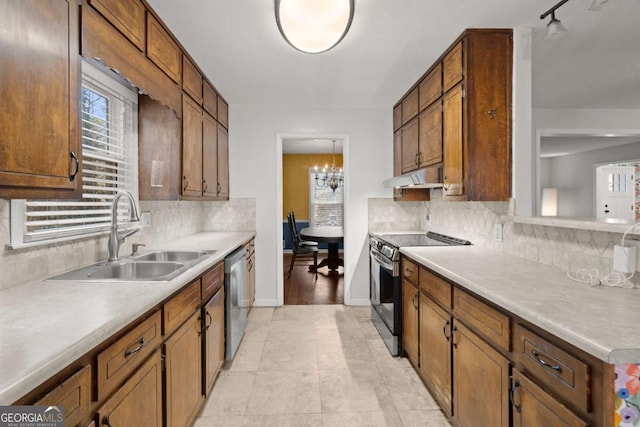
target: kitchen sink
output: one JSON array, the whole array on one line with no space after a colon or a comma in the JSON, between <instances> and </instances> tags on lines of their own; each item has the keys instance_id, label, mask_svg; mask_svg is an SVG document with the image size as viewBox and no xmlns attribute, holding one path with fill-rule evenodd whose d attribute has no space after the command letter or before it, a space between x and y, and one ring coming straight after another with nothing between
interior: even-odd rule
<instances>
[{"instance_id":1,"label":"kitchen sink","mask_svg":"<svg viewBox=\"0 0 640 427\"><path fill-rule=\"evenodd\" d=\"M149 253L148 253L134 257L135 261L153 261L186 262L193 261L208 254L213 252L193 251L154 251Z\"/></svg>"},{"instance_id":2,"label":"kitchen sink","mask_svg":"<svg viewBox=\"0 0 640 427\"><path fill-rule=\"evenodd\" d=\"M144 254L110 263L104 262L81 268L52 277L46 280L89 281L103 281L107 282L128 281L168 281L202 261L216 251L153 251Z\"/></svg>"}]
</instances>

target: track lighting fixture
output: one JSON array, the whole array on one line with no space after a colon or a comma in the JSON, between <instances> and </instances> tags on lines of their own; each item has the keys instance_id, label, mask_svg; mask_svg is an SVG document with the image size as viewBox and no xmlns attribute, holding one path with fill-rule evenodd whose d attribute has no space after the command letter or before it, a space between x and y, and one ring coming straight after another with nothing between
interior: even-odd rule
<instances>
[{"instance_id":1,"label":"track lighting fixture","mask_svg":"<svg viewBox=\"0 0 640 427\"><path fill-rule=\"evenodd\" d=\"M567 30L562 24L560 20L555 17L555 11L561 6L565 4L568 0L562 0L547 11L541 15L540 14L540 19L544 19L551 14L551 18L547 26L547 31L544 39L556 39L563 35ZM608 0L604 0L605 2Z\"/></svg>"}]
</instances>

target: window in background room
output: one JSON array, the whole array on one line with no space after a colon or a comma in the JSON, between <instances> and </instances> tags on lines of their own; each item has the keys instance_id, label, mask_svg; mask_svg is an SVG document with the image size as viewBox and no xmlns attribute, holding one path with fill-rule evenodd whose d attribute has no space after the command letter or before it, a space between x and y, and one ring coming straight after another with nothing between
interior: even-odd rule
<instances>
[{"instance_id":1,"label":"window in background room","mask_svg":"<svg viewBox=\"0 0 640 427\"><path fill-rule=\"evenodd\" d=\"M82 139L82 199L74 200L11 200L11 246L15 248L41 242L46 243L107 233L111 223L111 204L114 196L118 191L127 190L138 200L137 94L133 89L124 86L90 65L82 63L81 113ZM123 203L118 215L128 218L128 212Z\"/></svg>"},{"instance_id":2,"label":"window in background room","mask_svg":"<svg viewBox=\"0 0 640 427\"><path fill-rule=\"evenodd\" d=\"M313 168L309 168L309 225L313 227L318 226L343 226L343 187L341 186L335 189L335 191L328 187L323 187L317 184L315 178L316 170Z\"/></svg>"}]
</instances>

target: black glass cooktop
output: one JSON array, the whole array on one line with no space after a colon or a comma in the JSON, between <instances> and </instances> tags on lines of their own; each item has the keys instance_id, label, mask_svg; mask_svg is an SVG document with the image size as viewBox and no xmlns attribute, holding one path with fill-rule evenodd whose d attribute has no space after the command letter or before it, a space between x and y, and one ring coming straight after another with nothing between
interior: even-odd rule
<instances>
[{"instance_id":1,"label":"black glass cooktop","mask_svg":"<svg viewBox=\"0 0 640 427\"><path fill-rule=\"evenodd\" d=\"M421 246L438 246L461 245L470 245L471 242L453 237L444 235L437 233L429 232L425 234L391 234L379 236L380 239L389 244L398 248L402 247Z\"/></svg>"}]
</instances>

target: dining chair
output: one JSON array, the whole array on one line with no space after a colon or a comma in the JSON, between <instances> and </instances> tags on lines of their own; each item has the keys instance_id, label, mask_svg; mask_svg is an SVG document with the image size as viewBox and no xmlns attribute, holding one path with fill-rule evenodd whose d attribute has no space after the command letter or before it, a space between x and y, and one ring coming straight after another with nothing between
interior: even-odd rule
<instances>
[{"instance_id":1,"label":"dining chair","mask_svg":"<svg viewBox=\"0 0 640 427\"><path fill-rule=\"evenodd\" d=\"M318 264L317 260L318 250L317 246L312 246L302 245L295 229L292 213L288 213L288 222L292 240L292 257L288 272L288 276L289 278L296 259L300 260L313 258L313 267L315 271L315 278L317 281L318 273L317 274Z\"/></svg>"},{"instance_id":2,"label":"dining chair","mask_svg":"<svg viewBox=\"0 0 640 427\"><path fill-rule=\"evenodd\" d=\"M289 214L291 217L293 225L293 232L295 233L296 237L300 243L300 245L307 246L318 246L318 242L311 241L307 241L300 239L298 232L297 224L295 219L295 215L294 211L290 211Z\"/></svg>"}]
</instances>

